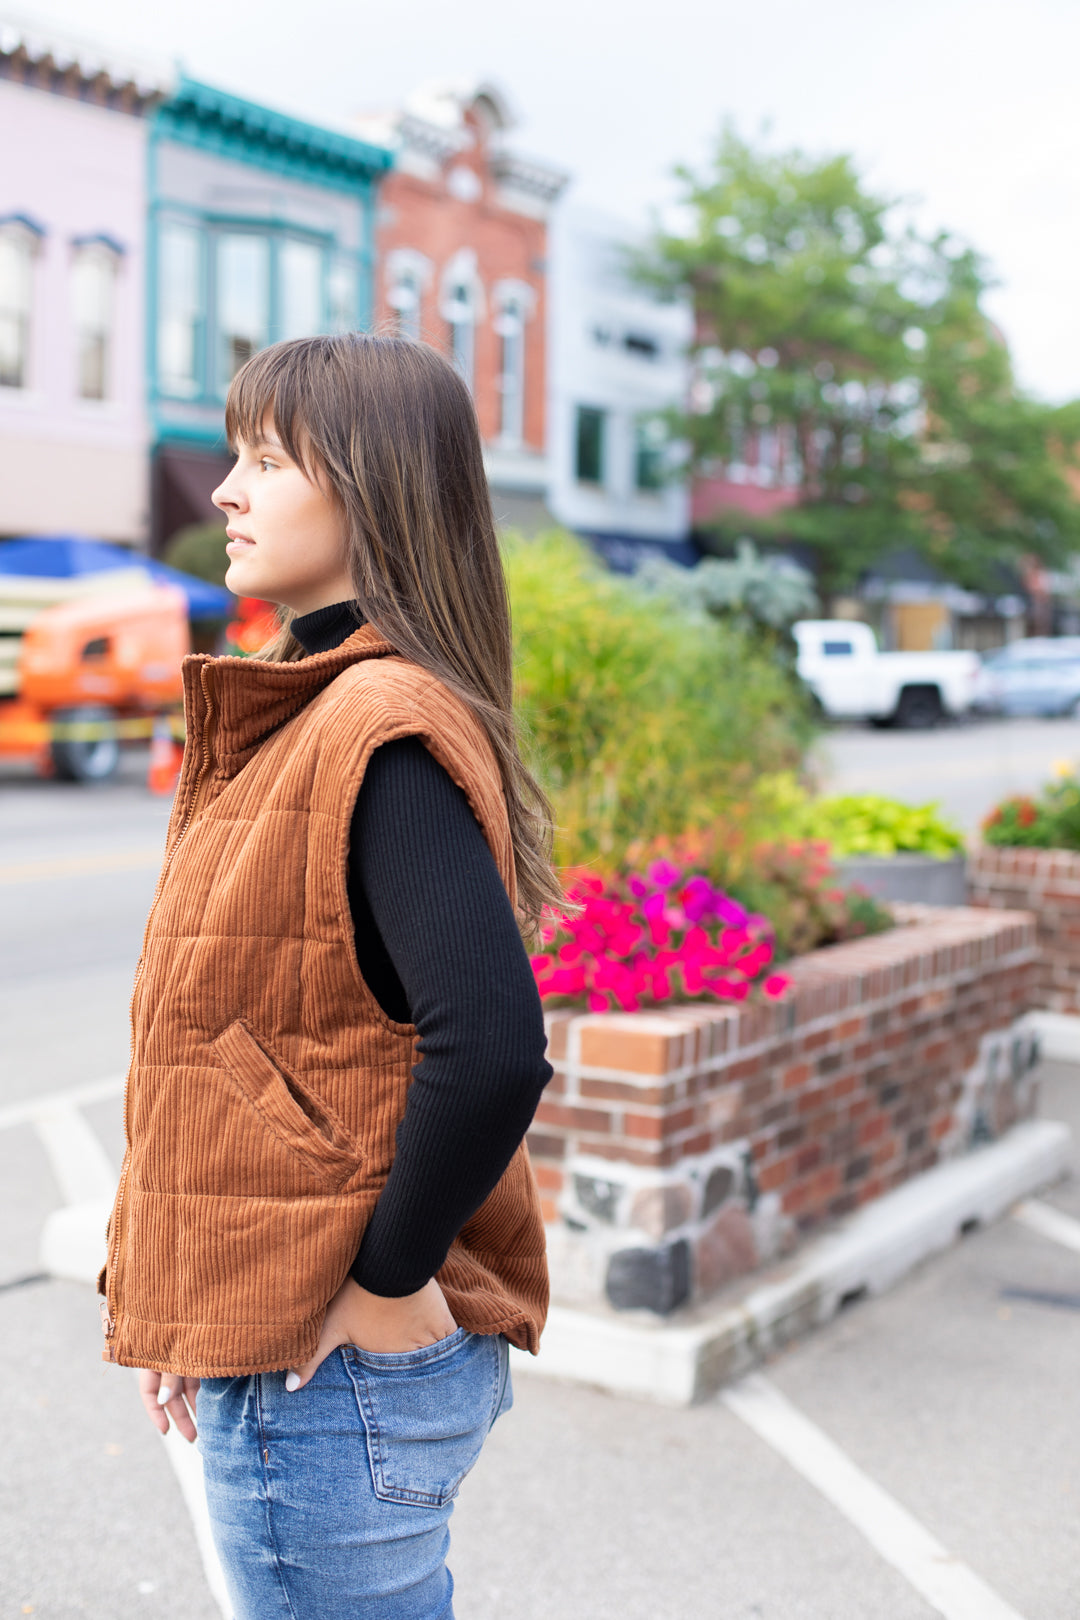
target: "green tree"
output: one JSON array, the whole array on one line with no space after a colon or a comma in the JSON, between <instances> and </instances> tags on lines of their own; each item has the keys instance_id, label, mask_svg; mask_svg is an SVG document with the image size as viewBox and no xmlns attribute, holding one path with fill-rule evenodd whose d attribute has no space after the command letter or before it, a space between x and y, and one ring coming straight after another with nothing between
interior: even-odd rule
<instances>
[{"instance_id":1,"label":"green tree","mask_svg":"<svg viewBox=\"0 0 1080 1620\"><path fill-rule=\"evenodd\" d=\"M747 438L769 427L781 436L796 506L770 518L734 511L717 521L717 541L725 549L740 535L800 540L813 550L824 596L851 586L874 559L897 546L915 545L968 585L993 584L1003 564L1029 553L1057 563L1080 541L1080 512L1060 464L1068 435L1060 414L1020 395L1004 345L983 311L986 271L974 253L958 251L946 235L927 241L892 224L894 201L870 194L846 155L817 160L798 152L760 153L729 129L720 141L712 171L700 176L684 171L686 230L659 234L640 271L653 283L691 297L697 315L691 407L675 424L699 473L741 459Z\"/></svg>"}]
</instances>

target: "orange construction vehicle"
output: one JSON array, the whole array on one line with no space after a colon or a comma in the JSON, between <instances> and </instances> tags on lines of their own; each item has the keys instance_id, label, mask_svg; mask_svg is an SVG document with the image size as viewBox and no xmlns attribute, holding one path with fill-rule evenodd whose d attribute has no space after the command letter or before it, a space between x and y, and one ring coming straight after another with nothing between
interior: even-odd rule
<instances>
[{"instance_id":1,"label":"orange construction vehicle","mask_svg":"<svg viewBox=\"0 0 1080 1620\"><path fill-rule=\"evenodd\" d=\"M113 590L104 584L73 599L41 603L41 596L56 589L41 582L36 602L33 581L5 579L0 587L0 759L32 760L41 774L77 781L103 781L115 774L124 740L151 737L155 716L172 715L175 729L183 731L177 708L182 698L181 661L191 648L185 593L171 585L133 584L128 590L112 575Z\"/></svg>"}]
</instances>

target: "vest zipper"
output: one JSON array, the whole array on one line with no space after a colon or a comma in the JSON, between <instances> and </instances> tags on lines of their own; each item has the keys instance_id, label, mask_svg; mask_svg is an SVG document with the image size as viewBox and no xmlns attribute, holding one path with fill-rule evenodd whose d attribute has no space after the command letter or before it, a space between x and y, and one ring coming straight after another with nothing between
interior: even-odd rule
<instances>
[{"instance_id":1,"label":"vest zipper","mask_svg":"<svg viewBox=\"0 0 1080 1620\"><path fill-rule=\"evenodd\" d=\"M161 891L180 844L200 804L210 765L210 742L212 730L213 704L209 665L202 665L201 679L206 706L203 728L201 760L190 803L178 832L166 854L155 888L144 934L144 945L137 967L130 1004L130 1050L129 1073L125 1086L123 1114L125 1141L125 1151L112 1218L112 1241L106 1276L106 1295L100 1302L100 1311L106 1342L106 1352L110 1361L116 1359L112 1342L116 1324L116 1268L119 1253L123 1202L129 1168L130 1148L129 1118L131 1069L134 1065L136 1040L135 1023L135 1004L142 975L146 941Z\"/></svg>"}]
</instances>

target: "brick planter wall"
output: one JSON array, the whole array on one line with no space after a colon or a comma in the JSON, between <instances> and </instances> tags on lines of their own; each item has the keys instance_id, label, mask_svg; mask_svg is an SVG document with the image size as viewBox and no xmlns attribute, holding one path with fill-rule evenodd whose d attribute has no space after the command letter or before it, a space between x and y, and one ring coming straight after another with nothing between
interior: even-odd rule
<instances>
[{"instance_id":1,"label":"brick planter wall","mask_svg":"<svg viewBox=\"0 0 1080 1620\"><path fill-rule=\"evenodd\" d=\"M971 853L968 869L969 901L971 905L1001 909L1025 909L1035 914L1039 947L1035 1006L1072 1014L1080 1014L1080 852L982 846Z\"/></svg>"},{"instance_id":2,"label":"brick planter wall","mask_svg":"<svg viewBox=\"0 0 1080 1620\"><path fill-rule=\"evenodd\" d=\"M1011 1026L1033 1003L1037 956L1034 920L1021 912L906 907L903 925L882 936L812 953L789 967L796 984L785 1003L748 1007L686 1006L649 1014L551 1014L549 1055L556 1071L536 1116L529 1142L545 1201L555 1298L666 1312L709 1293L794 1244L800 1234L857 1208L953 1153L997 1135L1033 1108L1028 1072L1035 1055L1029 1037L1013 1035Z\"/></svg>"}]
</instances>

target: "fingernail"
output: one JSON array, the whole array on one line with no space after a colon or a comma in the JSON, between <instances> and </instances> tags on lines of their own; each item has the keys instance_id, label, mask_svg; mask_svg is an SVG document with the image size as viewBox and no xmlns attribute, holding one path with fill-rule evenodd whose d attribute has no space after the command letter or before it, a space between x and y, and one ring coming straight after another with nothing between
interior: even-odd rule
<instances>
[{"instance_id":1,"label":"fingernail","mask_svg":"<svg viewBox=\"0 0 1080 1620\"><path fill-rule=\"evenodd\" d=\"M285 1387L288 1392L295 1392L300 1386L300 1375L294 1371L288 1371L285 1381Z\"/></svg>"},{"instance_id":2,"label":"fingernail","mask_svg":"<svg viewBox=\"0 0 1080 1620\"><path fill-rule=\"evenodd\" d=\"M160 1386L157 1398L158 1404L163 1406L171 1399L172 1393L168 1385Z\"/></svg>"}]
</instances>

